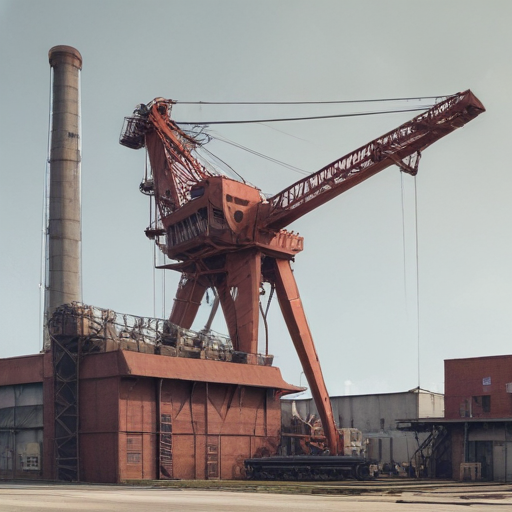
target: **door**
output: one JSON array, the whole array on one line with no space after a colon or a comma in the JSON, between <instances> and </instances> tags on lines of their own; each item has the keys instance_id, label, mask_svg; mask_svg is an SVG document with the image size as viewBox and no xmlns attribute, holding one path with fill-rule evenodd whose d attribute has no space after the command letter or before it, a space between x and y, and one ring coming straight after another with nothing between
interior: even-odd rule
<instances>
[{"instance_id":1,"label":"door","mask_svg":"<svg viewBox=\"0 0 512 512\"><path fill-rule=\"evenodd\" d=\"M494 441L493 448L493 469L494 481L499 481L504 482L506 478L506 462L505 447L505 443L503 442Z\"/></svg>"}]
</instances>

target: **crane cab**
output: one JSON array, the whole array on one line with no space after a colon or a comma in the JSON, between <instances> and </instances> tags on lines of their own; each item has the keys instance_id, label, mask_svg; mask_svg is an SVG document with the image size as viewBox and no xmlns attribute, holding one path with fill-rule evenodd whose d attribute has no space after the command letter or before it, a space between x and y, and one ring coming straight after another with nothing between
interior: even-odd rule
<instances>
[{"instance_id":1,"label":"crane cab","mask_svg":"<svg viewBox=\"0 0 512 512\"><path fill-rule=\"evenodd\" d=\"M190 191L190 202L161 219L167 236L166 251L170 258L178 260L187 260L195 257L199 254L225 252L242 247L259 247L263 252L284 254L291 258L303 248L303 238L283 230L278 231L258 228L258 213L263 206L264 199L259 189L223 176L214 176L195 184Z\"/></svg>"},{"instance_id":2,"label":"crane cab","mask_svg":"<svg viewBox=\"0 0 512 512\"><path fill-rule=\"evenodd\" d=\"M214 176L195 184L190 191L190 200L181 207L168 215L161 218L167 237L167 253L170 258L181 260L185 260L195 256L200 251L217 250L226 250L240 244L251 244L254 240L254 230L258 206L261 201L260 193L258 189L223 176Z\"/></svg>"}]
</instances>

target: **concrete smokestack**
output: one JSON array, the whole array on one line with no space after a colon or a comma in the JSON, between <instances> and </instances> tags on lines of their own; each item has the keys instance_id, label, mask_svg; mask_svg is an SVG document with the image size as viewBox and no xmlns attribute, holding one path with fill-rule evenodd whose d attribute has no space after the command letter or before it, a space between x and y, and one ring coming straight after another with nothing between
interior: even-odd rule
<instances>
[{"instance_id":1,"label":"concrete smokestack","mask_svg":"<svg viewBox=\"0 0 512 512\"><path fill-rule=\"evenodd\" d=\"M55 46L49 52L49 62L53 72L51 127L48 226L48 280L45 313L48 320L57 306L74 301L81 301L81 168L80 99L79 95L80 73L82 66L82 57L76 49L69 46Z\"/></svg>"}]
</instances>

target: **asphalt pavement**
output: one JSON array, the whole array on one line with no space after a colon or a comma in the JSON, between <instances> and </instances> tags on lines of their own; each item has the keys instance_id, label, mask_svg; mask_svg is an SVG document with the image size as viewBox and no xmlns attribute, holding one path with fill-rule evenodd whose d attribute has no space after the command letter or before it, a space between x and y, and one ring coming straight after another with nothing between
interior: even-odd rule
<instances>
[{"instance_id":1,"label":"asphalt pavement","mask_svg":"<svg viewBox=\"0 0 512 512\"><path fill-rule=\"evenodd\" d=\"M461 505L469 506L471 512L512 511L512 486L505 484L467 484L426 482L422 483L413 482L385 483L373 482L369 485L305 484L277 484L273 486L266 483L220 482L200 489L194 482L172 482L172 486L140 485L102 485L4 482L0 484L0 512L90 511L95 512L167 512L171 511L188 512L261 512L280 511L309 512L313 510L325 511L362 512L377 511L438 512L461 511Z\"/></svg>"}]
</instances>

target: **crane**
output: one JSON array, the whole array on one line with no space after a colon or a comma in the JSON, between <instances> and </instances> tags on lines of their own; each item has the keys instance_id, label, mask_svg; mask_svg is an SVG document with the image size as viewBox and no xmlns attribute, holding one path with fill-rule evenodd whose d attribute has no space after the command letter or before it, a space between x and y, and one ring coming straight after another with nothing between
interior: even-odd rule
<instances>
[{"instance_id":1,"label":"crane","mask_svg":"<svg viewBox=\"0 0 512 512\"><path fill-rule=\"evenodd\" d=\"M146 233L173 262L163 267L180 272L181 276L169 320L187 330L191 327L206 290L212 288L219 300L234 349L247 354L247 363L256 362L262 283L269 283L275 291L285 321L306 377L321 420L330 454L337 455L340 450L336 425L316 350L290 263L303 248L303 238L285 229L289 224L391 165L397 165L403 172L413 175L417 173L421 154L428 146L477 117L486 109L471 91L467 90L448 97L406 123L327 165L268 198L258 188L213 171L202 164L193 154L199 144L196 138L183 130L170 118L174 100L157 98L148 104L140 104L131 116L125 118L119 143L133 149L147 148L153 176L141 182L141 191L154 196L158 211L158 221L147 228Z\"/></svg>"}]
</instances>

